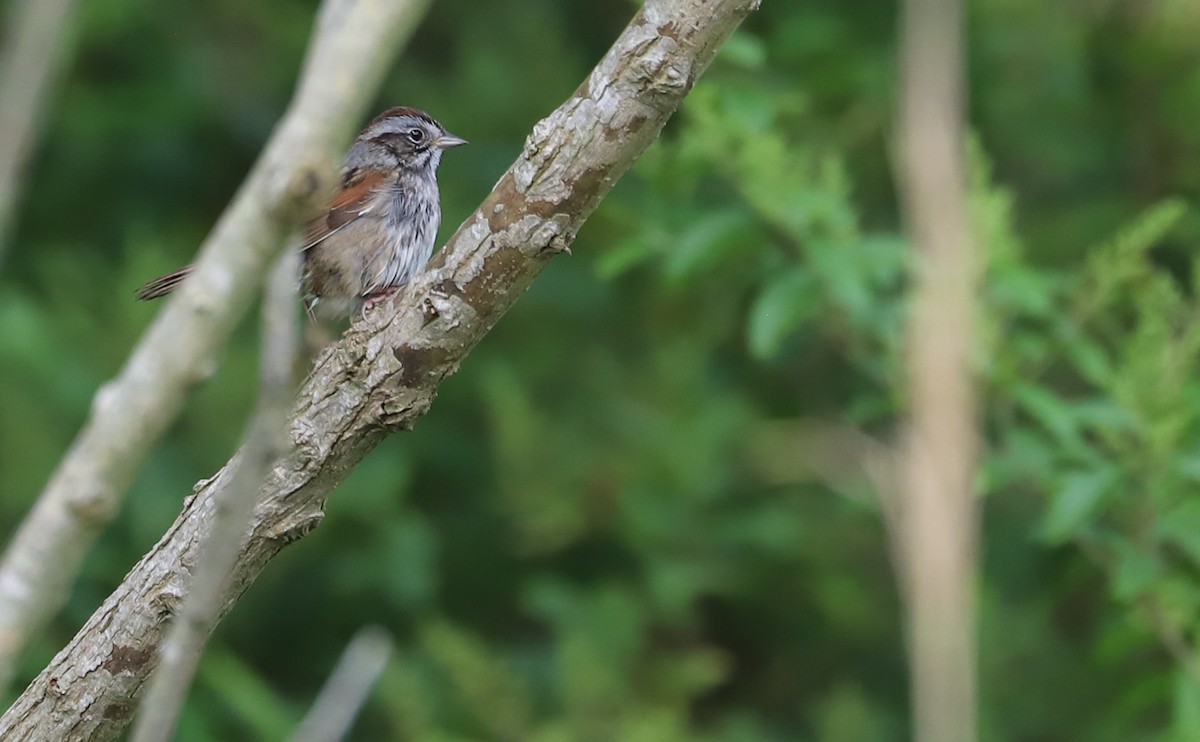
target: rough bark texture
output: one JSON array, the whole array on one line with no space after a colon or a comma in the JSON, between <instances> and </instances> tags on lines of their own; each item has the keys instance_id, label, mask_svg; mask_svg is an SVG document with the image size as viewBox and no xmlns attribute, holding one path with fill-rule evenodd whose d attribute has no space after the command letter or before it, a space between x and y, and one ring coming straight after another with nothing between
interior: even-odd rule
<instances>
[{"instance_id":1,"label":"rough bark texture","mask_svg":"<svg viewBox=\"0 0 1200 742\"><path fill-rule=\"evenodd\" d=\"M318 359L301 392L291 426L293 449L276 463L262 489L247 544L239 556L223 608L227 611L267 563L286 545L304 536L323 519L326 496L384 436L409 427L429 409L439 385L523 292L551 258L566 249L596 205L656 135L733 29L758 4L756 0L648 0L587 80L564 105L535 126L520 157L414 284L353 327ZM228 468L199 484L178 520L0 720L0 739L106 740L115 737L129 721L139 690L155 663L166 626L179 609L201 538L211 525L214 495L228 484Z\"/></svg>"},{"instance_id":2,"label":"rough bark texture","mask_svg":"<svg viewBox=\"0 0 1200 742\"><path fill-rule=\"evenodd\" d=\"M415 25L429 0L326 0L293 103L242 187L202 247L196 270L146 331L119 375L95 393L90 416L6 549L0 565L0 691L7 686L18 657L28 640L64 603L87 550L113 516L146 455L179 412L190 389L214 370L224 343L258 291L268 262L281 246L286 233L322 191L320 183L332 173L335 154L345 143L405 36Z\"/></svg>"}]
</instances>

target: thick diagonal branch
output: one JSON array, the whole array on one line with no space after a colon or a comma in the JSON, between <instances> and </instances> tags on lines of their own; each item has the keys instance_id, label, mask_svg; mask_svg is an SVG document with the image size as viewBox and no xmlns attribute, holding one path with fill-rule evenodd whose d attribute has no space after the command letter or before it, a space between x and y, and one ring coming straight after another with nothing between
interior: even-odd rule
<instances>
[{"instance_id":1,"label":"thick diagonal branch","mask_svg":"<svg viewBox=\"0 0 1200 742\"><path fill-rule=\"evenodd\" d=\"M648 0L593 72L570 99L534 128L521 155L422 275L389 306L371 314L319 358L301 393L290 430L294 449L276 463L261 492L251 537L238 558L225 600L226 610L286 544L304 536L323 519L326 496L380 440L393 431L410 428L429 408L440 384L524 291L552 257L566 249L603 196L652 141L733 29L757 4L756 0ZM66 740L111 739L127 723L136 695L154 663L167 623L178 610L200 537L211 526L214 495L229 483L224 472L196 487L196 496L167 533L0 720L0 738L21 740L40 734Z\"/></svg>"},{"instance_id":2,"label":"thick diagonal branch","mask_svg":"<svg viewBox=\"0 0 1200 742\"><path fill-rule=\"evenodd\" d=\"M214 369L221 349L260 286L263 273L296 215L303 213L332 169L335 153L342 148L402 42L424 10L429 0L326 0L293 103L247 179L203 246L195 273L150 326L118 376L96 392L90 417L11 541L0 564L0 690L8 684L18 655L32 634L62 606L89 546L113 515L148 452L180 410L189 389Z\"/></svg>"}]
</instances>

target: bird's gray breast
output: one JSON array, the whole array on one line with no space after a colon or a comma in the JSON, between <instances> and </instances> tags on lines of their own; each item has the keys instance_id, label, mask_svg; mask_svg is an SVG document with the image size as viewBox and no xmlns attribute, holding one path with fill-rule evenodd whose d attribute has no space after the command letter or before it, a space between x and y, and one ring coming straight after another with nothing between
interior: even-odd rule
<instances>
[{"instance_id":1,"label":"bird's gray breast","mask_svg":"<svg viewBox=\"0 0 1200 742\"><path fill-rule=\"evenodd\" d=\"M385 221L388 238L377 273L364 282L370 287L368 293L408 283L424 266L431 256L440 222L440 208L437 181L432 177L410 176L399 179L390 192Z\"/></svg>"}]
</instances>

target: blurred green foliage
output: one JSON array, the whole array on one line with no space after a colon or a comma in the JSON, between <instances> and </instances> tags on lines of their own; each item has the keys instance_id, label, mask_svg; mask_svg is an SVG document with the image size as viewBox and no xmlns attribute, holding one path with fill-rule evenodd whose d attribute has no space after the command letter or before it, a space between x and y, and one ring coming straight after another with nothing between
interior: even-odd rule
<instances>
[{"instance_id":1,"label":"blurred green foliage","mask_svg":"<svg viewBox=\"0 0 1200 742\"><path fill-rule=\"evenodd\" d=\"M400 643L353 736L363 740L646 740L904 740L907 726L903 632L882 517L860 462L869 438L889 442L905 403L898 390L907 261L889 168L895 7L888 1L765 2L724 51L662 136L582 231L573 256L556 261L466 363L416 430L383 443L333 496L324 526L278 558L218 630L181 724L180 741L282 739L298 721L348 639L365 623L385 625ZM1193 644L1200 621L1200 274L1194 262L1200 224L1193 204L1200 181L1200 12L1190 0L971 0L972 205L987 281L979 345L988 449L979 481L984 513L980 661L983 740L1200 740L1200 678ZM131 301L136 285L187 260L238 184L288 99L316 3L213 1L165 6L142 0L96 0L81 4L75 55L36 157L14 245L0 272L0 516L5 531L16 525L85 416L92 392L116 370L157 307ZM476 205L517 152L530 126L572 92L634 10L631 2L437 1L378 100L423 106L473 143L447 157L442 170L446 235ZM25 676L32 677L171 521L193 482L213 472L233 450L254 392L255 324L250 320L144 470L119 520L97 545L71 602L28 655Z\"/></svg>"}]
</instances>

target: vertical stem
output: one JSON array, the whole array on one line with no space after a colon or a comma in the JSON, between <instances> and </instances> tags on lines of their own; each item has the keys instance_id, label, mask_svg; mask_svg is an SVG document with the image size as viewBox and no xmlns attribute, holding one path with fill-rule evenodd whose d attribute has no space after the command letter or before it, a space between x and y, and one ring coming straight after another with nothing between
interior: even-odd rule
<instances>
[{"instance_id":1,"label":"vertical stem","mask_svg":"<svg viewBox=\"0 0 1200 742\"><path fill-rule=\"evenodd\" d=\"M25 168L36 145L39 124L55 84L58 64L65 50L67 34L71 27L70 20L77 0L15 0L10 6L10 32L0 53L0 209L0 263L4 256L17 209Z\"/></svg>"},{"instance_id":2,"label":"vertical stem","mask_svg":"<svg viewBox=\"0 0 1200 742\"><path fill-rule=\"evenodd\" d=\"M345 650L314 704L289 742L335 742L346 738L351 730L358 714L387 663L392 651L392 638L382 629L375 626L368 626L357 633Z\"/></svg>"},{"instance_id":3,"label":"vertical stem","mask_svg":"<svg viewBox=\"0 0 1200 742\"><path fill-rule=\"evenodd\" d=\"M972 256L965 174L962 6L960 0L906 0L902 7L900 47L902 82L899 117L900 151L899 183L911 243L917 247L914 286L908 330L907 389L911 415L905 448L904 491L900 539L908 624L914 739L920 742L969 742L976 738L975 587L977 522L972 487L978 444L976 403L971 358L977 279Z\"/></svg>"}]
</instances>

